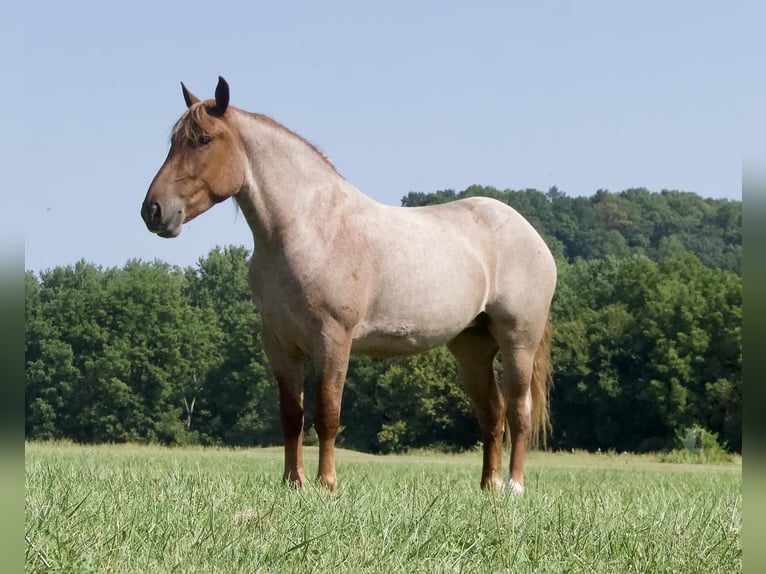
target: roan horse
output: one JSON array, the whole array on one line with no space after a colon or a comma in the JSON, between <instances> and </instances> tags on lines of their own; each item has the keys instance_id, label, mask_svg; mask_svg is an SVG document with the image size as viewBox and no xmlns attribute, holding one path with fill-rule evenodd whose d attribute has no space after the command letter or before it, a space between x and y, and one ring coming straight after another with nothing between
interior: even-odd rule
<instances>
[{"instance_id":1,"label":"roan horse","mask_svg":"<svg viewBox=\"0 0 766 574\"><path fill-rule=\"evenodd\" d=\"M317 383L314 426L319 439L318 481L331 490L337 486L333 447L339 426L341 399L350 352L382 357L416 353L445 343L457 360L462 385L472 400L483 438L482 488L505 488L516 495L524 492L523 463L528 442L544 441L548 428L548 395L550 376L550 342L549 309L556 282L556 268L551 253L534 228L514 209L494 199L476 197L433 206L412 208L385 206L360 193L312 144L270 118L229 106L229 85L220 77L213 99L201 101L181 85L187 109L173 129L169 154L151 183L140 212L148 229L164 238L178 237L184 224L223 200L233 196L251 228L255 244L249 274L252 297L262 316L264 348L278 384L281 420L285 444L283 482L299 486L305 484L302 457L304 366L310 360L321 374ZM511 435L510 477L505 484L502 479L501 458L506 419ZM493 361L499 350L502 367L501 381L495 379Z\"/></svg>"}]
</instances>

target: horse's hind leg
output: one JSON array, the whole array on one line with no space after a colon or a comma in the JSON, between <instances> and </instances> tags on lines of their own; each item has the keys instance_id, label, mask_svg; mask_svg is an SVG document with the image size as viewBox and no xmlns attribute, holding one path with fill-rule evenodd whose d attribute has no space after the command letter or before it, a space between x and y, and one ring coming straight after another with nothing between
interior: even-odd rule
<instances>
[{"instance_id":1,"label":"horse's hind leg","mask_svg":"<svg viewBox=\"0 0 766 574\"><path fill-rule=\"evenodd\" d=\"M504 397L494 378L493 361L498 349L497 343L487 329L480 327L465 330L446 345L457 360L462 386L472 400L482 435L483 445L483 464L481 482L481 488L501 488L503 484L502 479L502 452L505 415L506 410Z\"/></svg>"},{"instance_id":2,"label":"horse's hind leg","mask_svg":"<svg viewBox=\"0 0 766 574\"><path fill-rule=\"evenodd\" d=\"M507 419L510 428L511 444L510 469L508 487L513 494L521 494L524 490L524 463L527 446L532 430L532 404L531 383L535 350L512 343L501 343L502 375L502 388L508 404L507 413Z\"/></svg>"}]
</instances>

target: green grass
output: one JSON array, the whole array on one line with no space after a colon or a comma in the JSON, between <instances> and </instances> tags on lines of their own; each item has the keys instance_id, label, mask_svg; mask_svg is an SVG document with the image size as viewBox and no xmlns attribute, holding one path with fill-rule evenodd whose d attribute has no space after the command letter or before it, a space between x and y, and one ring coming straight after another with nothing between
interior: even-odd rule
<instances>
[{"instance_id":1,"label":"green grass","mask_svg":"<svg viewBox=\"0 0 766 574\"><path fill-rule=\"evenodd\" d=\"M741 573L741 460L719 465L662 463L650 456L533 453L527 460L527 494L520 498L479 491L480 454L447 455L423 453L401 456L376 457L342 450L337 453L340 486L334 494L312 487L295 490L280 485L282 449L214 450L132 446L86 447L62 444L26 444L26 572L200 572L207 573L288 572L322 573L397 572L629 573L668 572ZM307 474L316 469L316 450L309 447L305 454Z\"/></svg>"}]
</instances>

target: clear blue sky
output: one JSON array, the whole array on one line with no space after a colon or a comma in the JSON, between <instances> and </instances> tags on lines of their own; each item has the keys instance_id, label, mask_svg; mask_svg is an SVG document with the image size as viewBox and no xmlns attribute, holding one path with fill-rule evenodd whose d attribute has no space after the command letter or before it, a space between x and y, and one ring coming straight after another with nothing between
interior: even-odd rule
<instances>
[{"instance_id":1,"label":"clear blue sky","mask_svg":"<svg viewBox=\"0 0 766 574\"><path fill-rule=\"evenodd\" d=\"M232 105L272 116L317 145L349 180L378 201L396 205L408 191L460 190L474 183L512 189L557 187L569 195L590 195L600 188L617 192L632 187L688 190L706 197L741 199L741 118L743 62L739 35L743 12L739 3L686 1L388 2L162 2L28 1L20 8L23 25L7 30L19 58L12 64L5 89L21 97L22 107L5 111L15 137L1 144L25 149L24 163L11 167L7 188L23 190L13 225L23 225L26 269L37 271L83 259L106 266L121 265L131 257L190 266L217 244L252 244L248 228L229 200L187 225L179 238L167 241L147 233L138 211L149 183L166 156L170 128L184 110L179 81L201 97L211 97L219 74L229 80Z\"/></svg>"}]
</instances>

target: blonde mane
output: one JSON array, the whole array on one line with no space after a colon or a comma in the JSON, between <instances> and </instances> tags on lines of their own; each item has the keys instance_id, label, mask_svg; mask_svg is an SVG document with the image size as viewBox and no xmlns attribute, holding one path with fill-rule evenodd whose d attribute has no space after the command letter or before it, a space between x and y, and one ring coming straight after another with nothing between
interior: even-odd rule
<instances>
[{"instance_id":1,"label":"blonde mane","mask_svg":"<svg viewBox=\"0 0 766 574\"><path fill-rule=\"evenodd\" d=\"M209 136L202 124L202 116L209 116L206 107L202 101L189 108L179 119L174 126L171 132L171 142L175 142L180 139L195 142L197 142Z\"/></svg>"},{"instance_id":2,"label":"blonde mane","mask_svg":"<svg viewBox=\"0 0 766 574\"><path fill-rule=\"evenodd\" d=\"M314 152L328 165L337 173L337 171L331 160L315 145L303 137L286 127L284 125L270 117L259 113L244 112L249 116L260 122L284 132L301 141L309 147Z\"/></svg>"},{"instance_id":3,"label":"blonde mane","mask_svg":"<svg viewBox=\"0 0 766 574\"><path fill-rule=\"evenodd\" d=\"M193 142L198 142L210 136L203 126L204 119L211 116L208 110L211 101L195 103L184 113L174 126L171 132L171 143L181 139ZM286 133L304 143L337 173L336 169L332 162L317 146L272 118L262 114L238 110L254 120Z\"/></svg>"}]
</instances>

